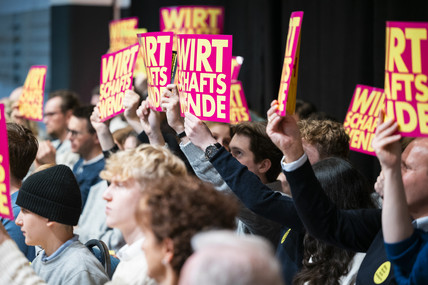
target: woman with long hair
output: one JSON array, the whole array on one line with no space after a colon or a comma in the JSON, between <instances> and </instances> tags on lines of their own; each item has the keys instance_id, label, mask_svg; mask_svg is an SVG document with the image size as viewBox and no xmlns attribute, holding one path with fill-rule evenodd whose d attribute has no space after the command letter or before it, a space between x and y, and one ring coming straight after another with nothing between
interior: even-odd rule
<instances>
[{"instance_id":1,"label":"woman with long hair","mask_svg":"<svg viewBox=\"0 0 428 285\"><path fill-rule=\"evenodd\" d=\"M301 271L295 276L293 284L354 284L357 271L365 254L345 250L334 246L328 245L323 242L316 239L306 233L303 241L304 251L302 266ZM313 165L314 172L319 182L329 198L336 204L338 208L345 209L375 208L375 204L371 197L372 190L367 180L364 176L348 162L342 159L335 157L331 157L320 161Z\"/></svg>"}]
</instances>

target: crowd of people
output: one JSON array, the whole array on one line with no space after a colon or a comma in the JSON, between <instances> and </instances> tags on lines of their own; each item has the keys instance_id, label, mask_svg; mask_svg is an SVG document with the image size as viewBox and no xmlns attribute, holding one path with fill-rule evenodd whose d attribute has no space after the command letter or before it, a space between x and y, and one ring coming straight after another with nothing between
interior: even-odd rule
<instances>
[{"instance_id":1,"label":"crowd of people","mask_svg":"<svg viewBox=\"0 0 428 285\"><path fill-rule=\"evenodd\" d=\"M124 113L101 123L99 105L83 105L76 93L68 90L51 92L44 106L44 122L47 137L43 137L34 124L20 116L16 103L22 89L16 89L6 103L7 130L10 160L10 191L15 221L3 219L0 228L0 284L209 284L230 285L271 284L275 285L310 284L428 284L428 271L424 270L428 260L428 190L428 138L417 138L406 142L405 148L396 122L384 119L383 112L379 116L373 147L382 167L376 186L370 185L366 179L349 161L349 137L341 124L330 117L317 113L313 105L298 100L295 115L277 115L278 101L273 101L264 122L244 122L234 125L202 121L190 113L181 118L178 87L171 83L163 92L161 102L162 112L152 110L145 95L131 90L126 91L123 101ZM89 249L86 243L94 238L110 250L105 254Z\"/></svg>"}]
</instances>

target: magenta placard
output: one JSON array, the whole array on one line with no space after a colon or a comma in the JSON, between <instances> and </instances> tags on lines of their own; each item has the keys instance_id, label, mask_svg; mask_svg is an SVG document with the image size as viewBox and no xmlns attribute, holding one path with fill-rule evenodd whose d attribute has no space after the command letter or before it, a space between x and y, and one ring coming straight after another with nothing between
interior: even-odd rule
<instances>
[{"instance_id":1,"label":"magenta placard","mask_svg":"<svg viewBox=\"0 0 428 285\"><path fill-rule=\"evenodd\" d=\"M233 81L231 84L231 99L230 108L231 112L230 116L230 123L237 123L245 121L251 121L251 118L248 107L242 84L242 82L238 81Z\"/></svg>"},{"instance_id":2,"label":"magenta placard","mask_svg":"<svg viewBox=\"0 0 428 285\"><path fill-rule=\"evenodd\" d=\"M148 89L148 98L150 107L157 111L162 111L160 104L161 95L165 87L171 82L172 58L173 34L172 32L152 32L150 33L146 33L138 34L138 38L140 42L140 49L146 69Z\"/></svg>"},{"instance_id":3,"label":"magenta placard","mask_svg":"<svg viewBox=\"0 0 428 285\"><path fill-rule=\"evenodd\" d=\"M181 115L188 111L203 120L223 122L230 122L230 95L231 73L232 47L232 35L193 35L178 35L177 68L180 95Z\"/></svg>"},{"instance_id":4,"label":"magenta placard","mask_svg":"<svg viewBox=\"0 0 428 285\"><path fill-rule=\"evenodd\" d=\"M104 121L124 111L123 104L124 91L132 89L133 77L133 73L139 48L139 44L137 43L124 49L111 53L102 56L101 61L100 84L100 96L99 105L101 121Z\"/></svg>"},{"instance_id":5,"label":"magenta placard","mask_svg":"<svg viewBox=\"0 0 428 285\"><path fill-rule=\"evenodd\" d=\"M177 34L223 34L224 16L224 8L220 6L198 6L192 5L190 6L180 6L164 7L160 8L160 31L164 32L168 32L170 31L174 33L174 41L173 50L177 50Z\"/></svg>"},{"instance_id":6,"label":"magenta placard","mask_svg":"<svg viewBox=\"0 0 428 285\"><path fill-rule=\"evenodd\" d=\"M27 119L37 121L43 121L43 109L44 95L46 76L47 70L47 66L31 66L23 86L23 91L19 98L18 105L19 111L22 116Z\"/></svg>"},{"instance_id":7,"label":"magenta placard","mask_svg":"<svg viewBox=\"0 0 428 285\"><path fill-rule=\"evenodd\" d=\"M6 122L4 110L4 105L0 103L0 217L6 218L10 220L14 219L12 207L11 203L10 190L9 158L8 139L6 126Z\"/></svg>"},{"instance_id":8,"label":"magenta placard","mask_svg":"<svg viewBox=\"0 0 428 285\"><path fill-rule=\"evenodd\" d=\"M294 110L296 95L297 81L297 77L298 59L296 59L298 52L303 15L303 12L293 12L290 17L289 26L287 37L286 47L279 91L278 98L279 107L278 108L278 114L282 116L286 115L287 111L293 114ZM287 107L287 103L292 103L293 107L291 108Z\"/></svg>"},{"instance_id":9,"label":"magenta placard","mask_svg":"<svg viewBox=\"0 0 428 285\"><path fill-rule=\"evenodd\" d=\"M399 131L403 136L420 137L428 137L428 65L428 23L402 22L387 22L386 29L386 49L385 72L385 88L387 117L395 118L399 125Z\"/></svg>"},{"instance_id":10,"label":"magenta placard","mask_svg":"<svg viewBox=\"0 0 428 285\"><path fill-rule=\"evenodd\" d=\"M180 6L164 7L160 8L160 31L171 31L177 34L223 34L224 16L224 8L220 6L197 6L194 5L190 6Z\"/></svg>"},{"instance_id":11,"label":"magenta placard","mask_svg":"<svg viewBox=\"0 0 428 285\"><path fill-rule=\"evenodd\" d=\"M240 56L233 56L232 59L232 69L231 78L232 82L238 80L239 73L242 65L243 63L244 58Z\"/></svg>"},{"instance_id":12,"label":"magenta placard","mask_svg":"<svg viewBox=\"0 0 428 285\"><path fill-rule=\"evenodd\" d=\"M128 17L130 18L125 18L117 20L110 21L109 24L110 46L110 52L114 52L119 50L123 48L123 38L122 31L127 30L133 30L138 28L138 17Z\"/></svg>"},{"instance_id":13,"label":"magenta placard","mask_svg":"<svg viewBox=\"0 0 428 285\"><path fill-rule=\"evenodd\" d=\"M350 149L359 152L375 156L376 155L371 145L372 140L375 134L378 120L377 119L380 110L384 108L385 100L385 95L383 89L362 85L357 85L354 92L344 123L344 127L350 138Z\"/></svg>"}]
</instances>

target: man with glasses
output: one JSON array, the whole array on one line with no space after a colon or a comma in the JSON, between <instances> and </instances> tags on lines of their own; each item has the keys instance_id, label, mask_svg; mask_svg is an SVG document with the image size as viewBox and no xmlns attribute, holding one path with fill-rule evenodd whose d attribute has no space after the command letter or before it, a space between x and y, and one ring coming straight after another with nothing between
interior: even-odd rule
<instances>
[{"instance_id":1,"label":"man with glasses","mask_svg":"<svg viewBox=\"0 0 428 285\"><path fill-rule=\"evenodd\" d=\"M79 156L71 151L71 144L67 137L67 125L72 115L74 109L80 105L77 94L68 90L58 90L49 94L49 98L45 105L43 121L45 125L47 134L52 141L47 140L39 143L39 149L36 158L36 162L38 165L47 164L64 164L72 168L79 158Z\"/></svg>"},{"instance_id":2,"label":"man with glasses","mask_svg":"<svg viewBox=\"0 0 428 285\"><path fill-rule=\"evenodd\" d=\"M80 158L73 167L73 171L79 185L82 197L82 209L84 207L91 187L101 181L99 174L104 168L105 164L105 161L97 134L90 121L90 117L95 106L91 105L89 106L80 107L75 109L68 123L68 138L71 143L71 151L80 155Z\"/></svg>"}]
</instances>

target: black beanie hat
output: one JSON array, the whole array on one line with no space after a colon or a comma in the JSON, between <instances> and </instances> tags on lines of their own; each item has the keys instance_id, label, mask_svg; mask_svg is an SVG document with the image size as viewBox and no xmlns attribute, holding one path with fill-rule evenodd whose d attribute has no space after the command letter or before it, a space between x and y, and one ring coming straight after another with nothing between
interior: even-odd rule
<instances>
[{"instance_id":1,"label":"black beanie hat","mask_svg":"<svg viewBox=\"0 0 428 285\"><path fill-rule=\"evenodd\" d=\"M82 203L80 190L74 175L70 168L64 165L56 165L31 175L23 182L22 186L18 192L18 196L16 202L17 205L41 216L60 223L68 225L77 225L80 216Z\"/></svg>"}]
</instances>

